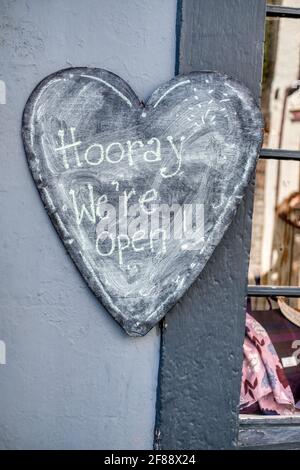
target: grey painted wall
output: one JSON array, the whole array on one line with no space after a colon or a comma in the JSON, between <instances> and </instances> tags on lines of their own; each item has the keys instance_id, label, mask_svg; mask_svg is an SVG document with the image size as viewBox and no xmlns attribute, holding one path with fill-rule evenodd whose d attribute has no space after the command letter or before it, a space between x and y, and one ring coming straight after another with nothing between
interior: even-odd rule
<instances>
[{"instance_id":1,"label":"grey painted wall","mask_svg":"<svg viewBox=\"0 0 300 470\"><path fill-rule=\"evenodd\" d=\"M0 79L5 81L7 89L7 104L0 106L0 228L1 232L0 255L0 339L5 341L7 349L7 365L0 365L0 449L123 448L152 448L159 345L159 336L157 328L143 338L129 338L108 315L89 290L66 253L46 214L28 170L20 136L21 116L25 102L33 88L42 78L58 69L70 66L91 66L107 68L123 77L143 99L155 88L174 74L176 0L27 0L0 0L1 15L0 24Z\"/></svg>"}]
</instances>

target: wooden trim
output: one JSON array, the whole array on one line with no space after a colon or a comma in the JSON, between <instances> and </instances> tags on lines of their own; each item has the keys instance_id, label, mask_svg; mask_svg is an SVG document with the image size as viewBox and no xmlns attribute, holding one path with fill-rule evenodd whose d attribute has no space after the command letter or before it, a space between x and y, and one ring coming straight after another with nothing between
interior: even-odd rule
<instances>
[{"instance_id":1,"label":"wooden trim","mask_svg":"<svg viewBox=\"0 0 300 470\"><path fill-rule=\"evenodd\" d=\"M160 449L228 449L236 447L238 431L238 411L242 365L242 348L245 326L245 302L250 244L254 185L250 184L233 222L201 274L185 295L167 315L162 325L161 357L158 392L155 448ZM180 0L181 16L177 49L179 73L187 73L199 70L216 70L242 82L251 90L256 100L259 101L262 66L265 17L265 0Z\"/></svg>"},{"instance_id":2,"label":"wooden trim","mask_svg":"<svg viewBox=\"0 0 300 470\"><path fill-rule=\"evenodd\" d=\"M261 449L276 448L280 449L287 448L300 449L300 413L294 416L266 416L240 415L239 421L240 425L238 445L239 448L252 448Z\"/></svg>"}]
</instances>

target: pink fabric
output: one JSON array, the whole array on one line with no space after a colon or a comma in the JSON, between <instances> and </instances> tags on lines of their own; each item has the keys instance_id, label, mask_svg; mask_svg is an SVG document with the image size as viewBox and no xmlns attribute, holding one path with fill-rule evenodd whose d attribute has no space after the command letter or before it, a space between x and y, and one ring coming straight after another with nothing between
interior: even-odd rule
<instances>
[{"instance_id":1,"label":"pink fabric","mask_svg":"<svg viewBox=\"0 0 300 470\"><path fill-rule=\"evenodd\" d=\"M251 316L247 312L246 317L246 335L243 348L244 354L240 403L240 410L245 413L247 408L257 404L262 414L293 414L295 410L294 398L280 361L272 343L265 329Z\"/></svg>"}]
</instances>

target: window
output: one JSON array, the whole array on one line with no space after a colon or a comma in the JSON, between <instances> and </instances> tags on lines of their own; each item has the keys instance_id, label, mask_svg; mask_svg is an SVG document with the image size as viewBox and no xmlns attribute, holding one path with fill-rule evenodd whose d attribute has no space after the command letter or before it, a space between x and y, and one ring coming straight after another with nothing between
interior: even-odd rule
<instances>
[{"instance_id":1,"label":"window","mask_svg":"<svg viewBox=\"0 0 300 470\"><path fill-rule=\"evenodd\" d=\"M277 353L284 372L284 377L278 379L285 386L286 376L294 397L300 392L300 360L298 356L300 341L293 337L294 333L300 336L300 312L296 319L299 323L290 334L284 331L281 338L278 329L282 316L282 326L291 311L289 307L300 309L300 0L282 0L273 2L267 8L262 95L262 108L265 120L265 129L263 149L257 166L248 290L249 300L248 309L266 330ZM249 408L249 415L240 414L240 422L239 443L241 447L279 445L293 448L293 443L300 443L300 403L295 399L297 411L290 415L263 416L260 409ZM291 386L292 367L298 368L299 377L295 384L297 391ZM289 357L284 357L284 347L290 348ZM281 300L279 296L286 296L286 301ZM276 312L280 312L276 318Z\"/></svg>"},{"instance_id":2,"label":"window","mask_svg":"<svg viewBox=\"0 0 300 470\"><path fill-rule=\"evenodd\" d=\"M300 19L296 18L296 8L291 9L287 13L293 17L267 17L266 25L264 67L262 91L262 106L265 122L265 132L262 156L257 165L251 252L249 271L249 285L285 287L289 286L300 287L300 281ZM285 4L300 6L299 0L283 1L281 7L286 11ZM300 299L293 301L293 307L300 307ZM288 291L280 290L283 294ZM279 15L281 10L276 10Z\"/></svg>"}]
</instances>

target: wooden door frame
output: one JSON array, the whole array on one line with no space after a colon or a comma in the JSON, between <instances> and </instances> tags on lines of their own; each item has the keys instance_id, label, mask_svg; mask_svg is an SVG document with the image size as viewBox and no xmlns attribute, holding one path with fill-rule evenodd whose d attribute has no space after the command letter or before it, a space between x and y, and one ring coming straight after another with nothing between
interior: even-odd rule
<instances>
[{"instance_id":1,"label":"wooden door frame","mask_svg":"<svg viewBox=\"0 0 300 470\"><path fill-rule=\"evenodd\" d=\"M157 414L155 436L155 448L162 449L227 449L236 448L239 422L238 417L242 361L242 347L244 335L248 264L250 249L254 186L254 176L234 220L206 267L194 284L166 317L162 325L162 337L157 406ZM248 86L258 103L259 102L263 59L263 49L266 5L265 0L180 0L178 4L177 25L176 73L187 73L199 70L216 70L227 74Z\"/></svg>"}]
</instances>

